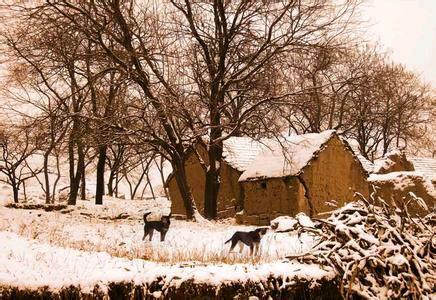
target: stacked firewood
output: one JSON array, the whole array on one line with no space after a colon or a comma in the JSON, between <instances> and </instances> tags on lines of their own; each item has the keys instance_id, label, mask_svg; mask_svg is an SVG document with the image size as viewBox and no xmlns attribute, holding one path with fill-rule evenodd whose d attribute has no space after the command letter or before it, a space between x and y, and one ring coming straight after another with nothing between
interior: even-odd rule
<instances>
[{"instance_id":1,"label":"stacked firewood","mask_svg":"<svg viewBox=\"0 0 436 300\"><path fill-rule=\"evenodd\" d=\"M319 242L312 250L302 255L287 258L296 259L302 262L333 266L337 270L340 280L340 288L342 295L346 298L381 299L396 299L400 298L417 299L426 299L436 295L436 216L433 212L422 218L413 218L404 210L389 207L384 203L380 206L373 205L362 197L359 201L352 203L337 211L326 220L316 220L314 227L310 228L300 225L297 230L301 233L306 232L320 236Z\"/></svg>"}]
</instances>

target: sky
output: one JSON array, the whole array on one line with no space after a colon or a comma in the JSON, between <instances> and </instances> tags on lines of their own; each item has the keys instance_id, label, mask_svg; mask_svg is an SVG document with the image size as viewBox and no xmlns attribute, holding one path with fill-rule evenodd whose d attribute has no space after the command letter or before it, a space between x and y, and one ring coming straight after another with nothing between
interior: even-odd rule
<instances>
[{"instance_id":1,"label":"sky","mask_svg":"<svg viewBox=\"0 0 436 300\"><path fill-rule=\"evenodd\" d=\"M370 38L381 43L385 48L389 50L394 61L404 64L410 69L421 75L426 82L430 82L436 89L436 0L368 0L366 5L364 18L369 20L368 34Z\"/></svg>"}]
</instances>

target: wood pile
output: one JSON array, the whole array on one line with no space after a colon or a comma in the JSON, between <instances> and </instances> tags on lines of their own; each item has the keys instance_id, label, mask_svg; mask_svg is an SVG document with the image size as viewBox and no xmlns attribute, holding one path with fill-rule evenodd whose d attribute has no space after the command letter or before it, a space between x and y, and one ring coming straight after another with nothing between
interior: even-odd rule
<instances>
[{"instance_id":1,"label":"wood pile","mask_svg":"<svg viewBox=\"0 0 436 300\"><path fill-rule=\"evenodd\" d=\"M318 244L310 251L298 256L288 257L288 259L296 259L302 262L333 266L340 277L340 291L345 298L380 299L397 299L401 298L416 299L428 299L435 295L436 291L436 214L432 212L421 218L411 218L406 209L391 208L382 202L382 206L374 206L361 196L359 201L351 203L336 212L326 220L315 220L316 225L311 228L299 225L296 229L300 234L304 232L318 235L320 239Z\"/></svg>"}]
</instances>

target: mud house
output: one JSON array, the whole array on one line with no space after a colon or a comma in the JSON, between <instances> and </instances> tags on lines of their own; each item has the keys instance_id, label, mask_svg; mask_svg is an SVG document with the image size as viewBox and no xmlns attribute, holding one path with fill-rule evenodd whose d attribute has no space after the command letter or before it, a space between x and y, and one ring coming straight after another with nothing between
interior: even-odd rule
<instances>
[{"instance_id":1,"label":"mud house","mask_svg":"<svg viewBox=\"0 0 436 300\"><path fill-rule=\"evenodd\" d=\"M219 218L232 217L242 209L243 192L238 182L239 178L246 168L265 147L263 143L247 137L233 137L224 141L223 146L223 160L221 164L221 181L217 206ZM202 214L204 209L205 174L196 153L189 154L186 164L187 178L191 188L197 207ZM171 210L173 215L183 216L186 214L183 202L179 192L175 178L171 174L167 181L168 190L171 201ZM203 147L197 147L197 152L204 161L206 161L207 153Z\"/></svg>"},{"instance_id":2,"label":"mud house","mask_svg":"<svg viewBox=\"0 0 436 300\"><path fill-rule=\"evenodd\" d=\"M218 218L237 216L238 222L250 224L266 224L272 219L280 215L294 215L301 211L311 215L332 210L327 201L335 202L340 205L353 199L354 192L358 191L367 196L368 192L367 173L361 163L347 143L338 136L335 131L327 131L319 134L310 134L288 137L285 142L281 141L265 140L261 142L245 137L236 137L225 140L223 152L224 159L221 166L221 183L218 201ZM205 178L204 171L195 153L191 153L186 164L188 179L198 208L202 213L204 206L204 194ZM174 178L170 176L167 183L172 204L172 215L185 215L185 210ZM197 152L205 159L206 151L200 147Z\"/></svg>"},{"instance_id":3,"label":"mud house","mask_svg":"<svg viewBox=\"0 0 436 300\"><path fill-rule=\"evenodd\" d=\"M369 177L369 181L375 188L375 195L385 200L389 205L398 207L403 209L406 202L409 213L414 215L419 214L425 214L426 212L423 208L421 203L414 198L416 196L423 200L428 209L434 209L436 200L436 159L430 158L412 157L408 158L403 152L397 151L393 151L375 162L374 167L374 173Z\"/></svg>"},{"instance_id":4,"label":"mud house","mask_svg":"<svg viewBox=\"0 0 436 300\"><path fill-rule=\"evenodd\" d=\"M406 156L405 152L400 150L394 150L387 153L382 158L375 160L373 167L372 173L379 174L385 174L394 172L405 171L414 171L415 169L413 163L409 161L409 160Z\"/></svg>"},{"instance_id":5,"label":"mud house","mask_svg":"<svg viewBox=\"0 0 436 300\"><path fill-rule=\"evenodd\" d=\"M244 193L244 208L243 213L238 215L238 220L243 223L254 224L268 224L271 219L281 215L294 215L301 211L309 215L314 215L332 210L332 202L341 207L347 201L352 201L355 192L360 192L367 197L369 188L367 180L367 173L361 163L348 144L337 135L335 131L326 131L321 133L308 134L288 137L285 141L271 148L265 149L247 168L239 179Z\"/></svg>"}]
</instances>

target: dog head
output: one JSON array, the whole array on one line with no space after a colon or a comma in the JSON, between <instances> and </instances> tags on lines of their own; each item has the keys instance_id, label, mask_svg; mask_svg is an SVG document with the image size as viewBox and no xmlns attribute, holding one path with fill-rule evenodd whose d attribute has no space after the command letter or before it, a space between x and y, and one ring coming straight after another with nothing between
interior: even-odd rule
<instances>
[{"instance_id":1,"label":"dog head","mask_svg":"<svg viewBox=\"0 0 436 300\"><path fill-rule=\"evenodd\" d=\"M260 227L262 228L258 228L255 230L260 237L264 236L267 233L268 229L267 227Z\"/></svg>"},{"instance_id":2,"label":"dog head","mask_svg":"<svg viewBox=\"0 0 436 300\"><path fill-rule=\"evenodd\" d=\"M170 223L171 213L167 216L162 216L161 219L162 223L166 224L167 225L171 224Z\"/></svg>"}]
</instances>

